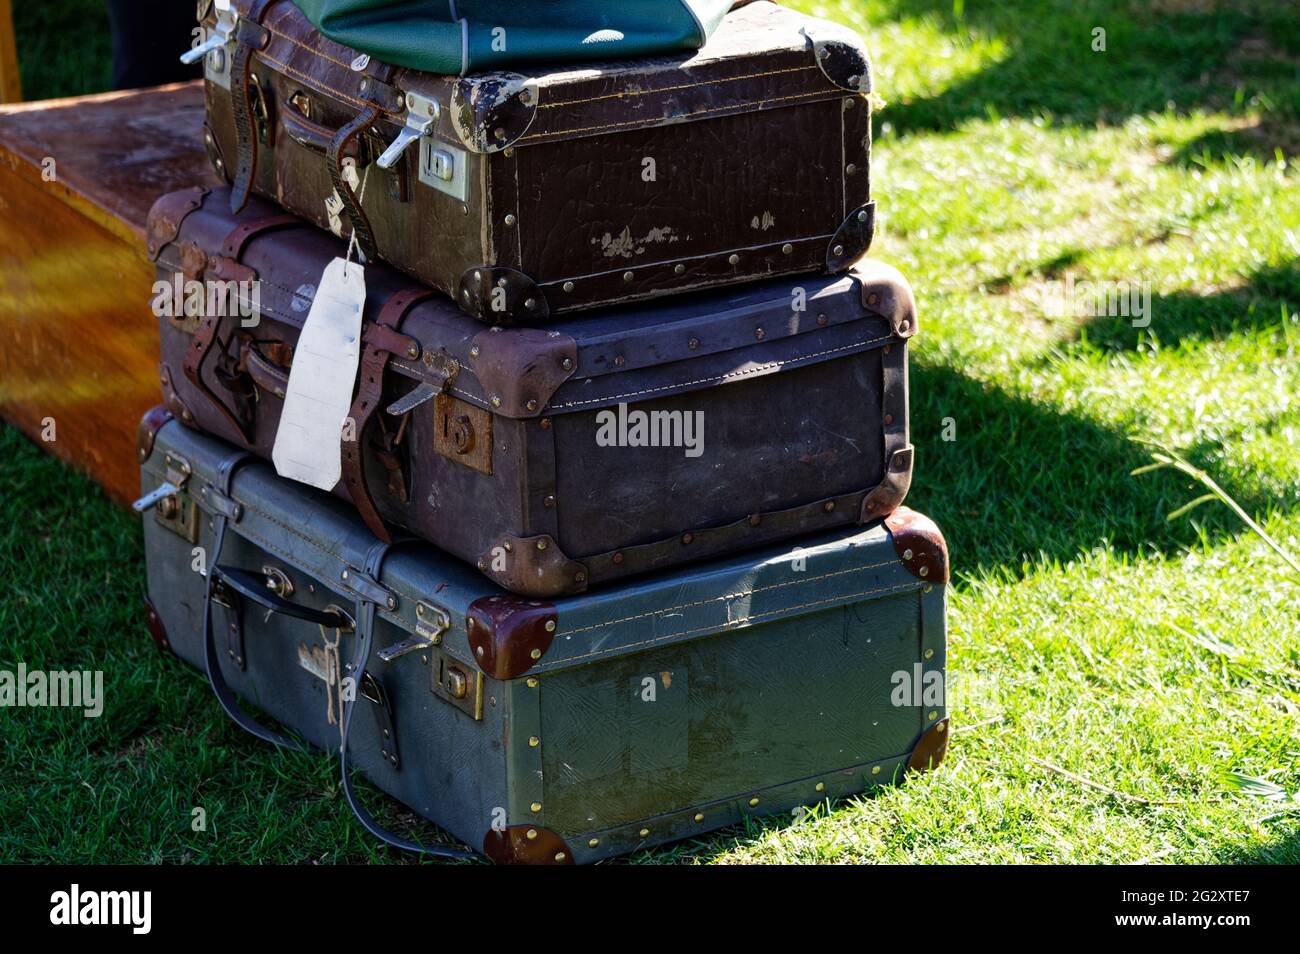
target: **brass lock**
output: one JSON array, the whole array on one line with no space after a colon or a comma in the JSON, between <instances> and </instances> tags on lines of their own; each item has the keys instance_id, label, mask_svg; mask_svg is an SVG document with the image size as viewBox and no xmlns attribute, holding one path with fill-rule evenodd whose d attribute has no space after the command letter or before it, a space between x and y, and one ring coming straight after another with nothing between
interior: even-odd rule
<instances>
[{"instance_id":1,"label":"brass lock","mask_svg":"<svg viewBox=\"0 0 1300 954\"><path fill-rule=\"evenodd\" d=\"M456 699L464 699L468 694L468 679L466 675L460 668L452 666L448 668L446 678L446 687L449 694Z\"/></svg>"},{"instance_id":2,"label":"brass lock","mask_svg":"<svg viewBox=\"0 0 1300 954\"><path fill-rule=\"evenodd\" d=\"M473 449L475 441L475 434L473 424L468 415L461 414L454 422L451 435L454 448L458 454L467 454Z\"/></svg>"}]
</instances>

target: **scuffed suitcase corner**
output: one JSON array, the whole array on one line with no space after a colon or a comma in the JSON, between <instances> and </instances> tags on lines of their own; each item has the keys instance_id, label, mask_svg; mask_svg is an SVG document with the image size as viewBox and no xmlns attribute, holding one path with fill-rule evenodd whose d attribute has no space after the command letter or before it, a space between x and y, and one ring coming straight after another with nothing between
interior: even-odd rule
<instances>
[{"instance_id":1,"label":"scuffed suitcase corner","mask_svg":"<svg viewBox=\"0 0 1300 954\"><path fill-rule=\"evenodd\" d=\"M164 425L173 419L172 412L162 405L157 405L147 411L142 418L137 431L137 462L142 465L147 462L153 451L159 432Z\"/></svg>"},{"instance_id":2,"label":"scuffed suitcase corner","mask_svg":"<svg viewBox=\"0 0 1300 954\"><path fill-rule=\"evenodd\" d=\"M523 825L489 830L484 839L482 853L495 863L506 865L571 865L575 863L572 853L564 840L557 833L541 827Z\"/></svg>"},{"instance_id":3,"label":"scuffed suitcase corner","mask_svg":"<svg viewBox=\"0 0 1300 954\"><path fill-rule=\"evenodd\" d=\"M909 491L912 481L915 453L911 444L894 452L889 462L884 478L881 483L863 499L859 523L864 524L894 512L901 506Z\"/></svg>"},{"instance_id":4,"label":"scuffed suitcase corner","mask_svg":"<svg viewBox=\"0 0 1300 954\"><path fill-rule=\"evenodd\" d=\"M845 271L868 252L874 239L876 206L874 202L869 202L853 211L838 228L827 247L826 262L827 271L833 274Z\"/></svg>"},{"instance_id":5,"label":"scuffed suitcase corner","mask_svg":"<svg viewBox=\"0 0 1300 954\"><path fill-rule=\"evenodd\" d=\"M150 598L147 595L144 599L145 617L146 626L154 643L160 652L175 655L163 620L156 610Z\"/></svg>"},{"instance_id":6,"label":"scuffed suitcase corner","mask_svg":"<svg viewBox=\"0 0 1300 954\"><path fill-rule=\"evenodd\" d=\"M506 535L477 560L478 569L491 580L506 589L526 597L541 598L576 595L586 591L590 575L586 565L569 558L550 535L524 538Z\"/></svg>"},{"instance_id":7,"label":"scuffed suitcase corner","mask_svg":"<svg viewBox=\"0 0 1300 954\"><path fill-rule=\"evenodd\" d=\"M186 218L203 205L204 200L211 190L200 186L165 194L156 201L148 214L146 228L146 248L150 261L156 262L163 249L176 239Z\"/></svg>"},{"instance_id":8,"label":"scuffed suitcase corner","mask_svg":"<svg viewBox=\"0 0 1300 954\"><path fill-rule=\"evenodd\" d=\"M945 717L923 734L908 759L907 769L908 773L930 771L938 768L945 758L949 747L949 719Z\"/></svg>"},{"instance_id":9,"label":"scuffed suitcase corner","mask_svg":"<svg viewBox=\"0 0 1300 954\"><path fill-rule=\"evenodd\" d=\"M803 33L813 50L817 66L826 78L835 86L846 91L867 95L873 92L873 70L869 54L860 35L846 27L829 21L817 20L804 27Z\"/></svg>"},{"instance_id":10,"label":"scuffed suitcase corner","mask_svg":"<svg viewBox=\"0 0 1300 954\"><path fill-rule=\"evenodd\" d=\"M483 322L506 325L543 323L549 319L551 309L548 297L530 276L516 269L484 264L465 270L458 284L458 304L467 313Z\"/></svg>"},{"instance_id":11,"label":"scuffed suitcase corner","mask_svg":"<svg viewBox=\"0 0 1300 954\"><path fill-rule=\"evenodd\" d=\"M947 584L950 577L948 549L944 537L936 524L928 517L906 507L901 507L883 521L890 532L894 546L905 567L920 579L932 584Z\"/></svg>"},{"instance_id":12,"label":"scuffed suitcase corner","mask_svg":"<svg viewBox=\"0 0 1300 954\"><path fill-rule=\"evenodd\" d=\"M482 597L469 605L465 621L466 636L475 662L485 674L500 681L512 680L524 674L539 662L550 647L558 627L556 608L551 603L510 595Z\"/></svg>"},{"instance_id":13,"label":"scuffed suitcase corner","mask_svg":"<svg viewBox=\"0 0 1300 954\"><path fill-rule=\"evenodd\" d=\"M537 114L539 91L537 82L520 74L499 72L461 79L454 87L451 96L450 120L456 135L468 150L481 154L498 152L511 147L526 134Z\"/></svg>"},{"instance_id":14,"label":"scuffed suitcase corner","mask_svg":"<svg viewBox=\"0 0 1300 954\"><path fill-rule=\"evenodd\" d=\"M889 321L894 334L901 338L909 338L919 333L919 323L914 295L910 284L897 268L875 259L864 259L853 265L852 274L859 282L863 307Z\"/></svg>"}]
</instances>

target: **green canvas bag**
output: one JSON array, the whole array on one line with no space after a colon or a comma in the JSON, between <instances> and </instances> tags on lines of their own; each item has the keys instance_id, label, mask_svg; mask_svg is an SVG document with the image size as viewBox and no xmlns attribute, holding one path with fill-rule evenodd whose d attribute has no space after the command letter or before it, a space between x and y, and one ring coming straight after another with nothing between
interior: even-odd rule
<instances>
[{"instance_id":1,"label":"green canvas bag","mask_svg":"<svg viewBox=\"0 0 1300 954\"><path fill-rule=\"evenodd\" d=\"M556 63L619 59L701 47L732 5L732 0L516 0L294 0L308 18L326 37L390 64L438 74L461 74L508 68L523 63Z\"/></svg>"}]
</instances>

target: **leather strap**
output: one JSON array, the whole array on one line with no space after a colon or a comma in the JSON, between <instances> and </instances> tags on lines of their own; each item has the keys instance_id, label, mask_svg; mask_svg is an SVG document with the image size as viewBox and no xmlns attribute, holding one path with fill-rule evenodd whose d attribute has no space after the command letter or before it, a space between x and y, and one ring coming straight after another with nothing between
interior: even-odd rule
<instances>
[{"instance_id":1,"label":"leather strap","mask_svg":"<svg viewBox=\"0 0 1300 954\"><path fill-rule=\"evenodd\" d=\"M237 162L230 199L232 213L238 214L247 205L255 178L258 159L258 141L253 127L251 86L252 58L255 49L264 49L270 41L270 34L261 24L270 7L279 0L253 0L247 14L240 17L236 32L236 47L231 66L231 85L232 107L237 143Z\"/></svg>"},{"instance_id":2,"label":"leather strap","mask_svg":"<svg viewBox=\"0 0 1300 954\"><path fill-rule=\"evenodd\" d=\"M418 349L418 343L398 331L412 308L435 294L430 290L419 286L398 292L388 299L375 322L368 327L363 337L364 347L362 355L357 394L349 414L353 423L352 440L342 440L342 473L351 498L367 527L382 541L390 544L394 538L378 512L366 482L364 467L366 429L382 401L383 379L392 354L408 354L410 348Z\"/></svg>"},{"instance_id":3,"label":"leather strap","mask_svg":"<svg viewBox=\"0 0 1300 954\"><path fill-rule=\"evenodd\" d=\"M213 542L208 561L204 601L203 628L205 670L212 690L223 710L239 726L258 738L282 747L298 750L305 749L301 743L256 722L240 705L223 674L212 624L212 608L215 578L214 570L220 559L229 518L224 509L215 508L213 515ZM218 470L215 485L222 495L229 496L233 476L238 467L254 458L251 454L239 452L223 460ZM236 606L231 613L239 613Z\"/></svg>"},{"instance_id":4,"label":"leather strap","mask_svg":"<svg viewBox=\"0 0 1300 954\"><path fill-rule=\"evenodd\" d=\"M362 826L374 837L393 847L444 858L472 858L475 854L469 850L435 846L427 846L399 836L380 825L358 801L351 781L349 767L349 746L350 734L358 692L351 700L345 700L340 755L340 768L343 789L347 803ZM357 642L356 655L350 668L360 687L372 649L376 603L359 598L357 604L356 622ZM364 570L368 577L378 581L383 562L390 550L390 544L380 542L374 545L367 554Z\"/></svg>"},{"instance_id":5,"label":"leather strap","mask_svg":"<svg viewBox=\"0 0 1300 954\"><path fill-rule=\"evenodd\" d=\"M203 369L209 358L222 321L222 315L212 314L203 316L192 338L181 366L186 377L200 394L209 402L236 431L247 445L253 441L253 422L248 402L252 395L251 389L239 385L239 376L234 374L219 376L223 385L236 400L233 408L221 399L204 380ZM222 257L212 264L215 272L229 272L231 263L237 265L248 243L257 236L274 230L302 226L302 221L293 216L282 214L242 222L229 233L222 245ZM234 278L229 274L221 274L224 279ZM248 269L248 274L255 277L255 273Z\"/></svg>"},{"instance_id":6,"label":"leather strap","mask_svg":"<svg viewBox=\"0 0 1300 954\"><path fill-rule=\"evenodd\" d=\"M344 211L351 225L352 233L366 261L371 262L377 259L377 248L372 228L356 194L343 173L345 156L353 149L362 133L366 130L379 118L381 111L376 105L369 105L355 118L336 133L329 145L327 152L329 170L334 187L344 207Z\"/></svg>"}]
</instances>

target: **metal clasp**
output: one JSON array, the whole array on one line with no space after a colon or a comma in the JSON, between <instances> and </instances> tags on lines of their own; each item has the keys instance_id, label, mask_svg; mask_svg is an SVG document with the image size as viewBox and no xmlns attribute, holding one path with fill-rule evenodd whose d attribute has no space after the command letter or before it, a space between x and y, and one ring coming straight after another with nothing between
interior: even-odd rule
<instances>
[{"instance_id":1,"label":"metal clasp","mask_svg":"<svg viewBox=\"0 0 1300 954\"><path fill-rule=\"evenodd\" d=\"M440 106L438 102L428 97L412 92L407 92L405 98L407 109L405 121L406 125L397 138L376 161L378 166L386 170L392 168L411 144L426 136L431 135L440 115Z\"/></svg>"},{"instance_id":2,"label":"metal clasp","mask_svg":"<svg viewBox=\"0 0 1300 954\"><path fill-rule=\"evenodd\" d=\"M441 608L420 600L417 604L417 614L415 631L409 638L378 651L377 656L387 664L410 653L440 645L444 634L451 628L451 622L449 614Z\"/></svg>"},{"instance_id":3,"label":"metal clasp","mask_svg":"<svg viewBox=\"0 0 1300 954\"><path fill-rule=\"evenodd\" d=\"M166 476L164 482L152 491L135 501L132 506L135 512L142 513L157 505L162 500L178 495L184 488L192 472L190 462L168 451L166 455Z\"/></svg>"},{"instance_id":4,"label":"metal clasp","mask_svg":"<svg viewBox=\"0 0 1300 954\"><path fill-rule=\"evenodd\" d=\"M180 57L180 61L187 66L198 63L210 54L220 51L222 57L228 56L226 48L233 38L239 19L237 11L233 9L229 0L216 0L217 21L211 35L200 45L191 49ZM213 63L214 72L224 73L225 63Z\"/></svg>"}]
</instances>

